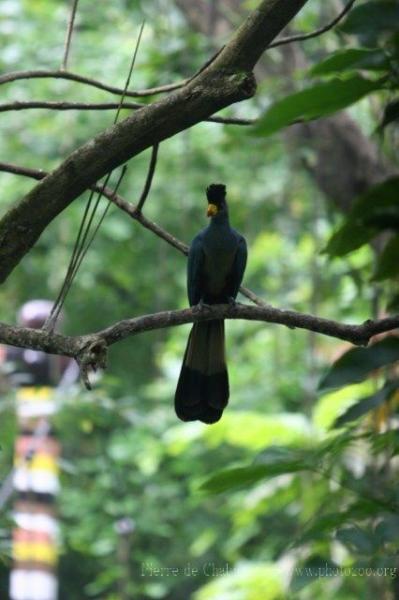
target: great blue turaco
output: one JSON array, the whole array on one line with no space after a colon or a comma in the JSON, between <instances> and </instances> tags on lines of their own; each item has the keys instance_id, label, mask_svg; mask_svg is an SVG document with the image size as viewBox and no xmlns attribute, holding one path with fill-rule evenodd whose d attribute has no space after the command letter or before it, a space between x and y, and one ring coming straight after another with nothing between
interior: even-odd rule
<instances>
[{"instance_id":1,"label":"great blue turaco","mask_svg":"<svg viewBox=\"0 0 399 600\"><path fill-rule=\"evenodd\" d=\"M247 248L245 238L230 226L226 195L226 186L222 184L211 184L206 191L208 202L207 216L211 218L209 225L194 238L189 249L187 272L187 284L189 304L200 308L208 304L234 303L243 277L247 259ZM184 421L199 420L208 424L217 422L221 417L228 402L229 394L229 385L225 354L224 320L219 320L194 323L189 336L175 395L175 408L177 416Z\"/></svg>"}]
</instances>

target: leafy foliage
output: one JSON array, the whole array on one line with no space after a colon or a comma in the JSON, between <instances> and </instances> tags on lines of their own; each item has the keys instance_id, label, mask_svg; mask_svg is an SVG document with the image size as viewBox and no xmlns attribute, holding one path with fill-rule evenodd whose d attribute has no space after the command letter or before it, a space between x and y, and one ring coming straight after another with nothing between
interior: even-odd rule
<instances>
[{"instance_id":1,"label":"leafy foliage","mask_svg":"<svg viewBox=\"0 0 399 600\"><path fill-rule=\"evenodd\" d=\"M321 381L319 385L319 389L324 390L343 386L361 381L367 376L380 368L399 361L399 339L395 337L388 337L387 339L377 342L368 348L357 348L349 350L333 364L331 368Z\"/></svg>"},{"instance_id":2,"label":"leafy foliage","mask_svg":"<svg viewBox=\"0 0 399 600\"><path fill-rule=\"evenodd\" d=\"M311 86L304 90L290 95L273 104L259 121L254 130L255 135L266 136L276 132L283 128L295 123L311 120L332 114L351 105L372 92L381 89L383 82L370 80L358 75L353 75L344 79L337 78Z\"/></svg>"},{"instance_id":3,"label":"leafy foliage","mask_svg":"<svg viewBox=\"0 0 399 600\"><path fill-rule=\"evenodd\" d=\"M377 234L386 229L399 230L399 210L398 199L399 177L395 176L375 186L359 197L353 206L343 225L331 237L325 249L330 256L342 256L358 248L373 239Z\"/></svg>"}]
</instances>

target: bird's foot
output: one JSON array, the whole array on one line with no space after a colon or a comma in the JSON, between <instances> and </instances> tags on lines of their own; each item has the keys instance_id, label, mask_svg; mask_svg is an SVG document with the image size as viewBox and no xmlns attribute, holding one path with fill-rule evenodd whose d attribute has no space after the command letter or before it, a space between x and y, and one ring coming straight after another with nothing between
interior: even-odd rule
<instances>
[{"instance_id":1,"label":"bird's foot","mask_svg":"<svg viewBox=\"0 0 399 600\"><path fill-rule=\"evenodd\" d=\"M199 312L203 312L210 309L210 304L205 303L202 299L201 299L196 306L195 309L199 311Z\"/></svg>"},{"instance_id":2,"label":"bird's foot","mask_svg":"<svg viewBox=\"0 0 399 600\"><path fill-rule=\"evenodd\" d=\"M230 309L234 309L235 308L237 303L236 304L236 299L234 297L230 296L229 298L228 296L228 302Z\"/></svg>"}]
</instances>

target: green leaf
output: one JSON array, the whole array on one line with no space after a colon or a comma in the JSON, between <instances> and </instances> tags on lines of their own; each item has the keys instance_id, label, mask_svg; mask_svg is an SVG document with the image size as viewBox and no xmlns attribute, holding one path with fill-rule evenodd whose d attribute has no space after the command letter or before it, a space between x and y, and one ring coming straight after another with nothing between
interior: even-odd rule
<instances>
[{"instance_id":1,"label":"green leaf","mask_svg":"<svg viewBox=\"0 0 399 600\"><path fill-rule=\"evenodd\" d=\"M399 223L399 204L398 200L399 176L394 176L371 188L357 199L345 222L332 236L323 251L331 256L343 256L355 250L371 240L382 229L394 229Z\"/></svg>"},{"instance_id":2,"label":"green leaf","mask_svg":"<svg viewBox=\"0 0 399 600\"><path fill-rule=\"evenodd\" d=\"M383 404L392 394L398 387L398 382L393 382L384 386L384 387L374 394L364 398L357 402L353 405L339 417L336 420L333 425L333 428L337 428L341 427L345 424L354 420Z\"/></svg>"},{"instance_id":3,"label":"green leaf","mask_svg":"<svg viewBox=\"0 0 399 600\"><path fill-rule=\"evenodd\" d=\"M389 62L384 52L380 49L350 48L349 49L339 50L330 55L329 57L312 67L310 71L310 75L315 76L322 76L337 73L344 71L357 69L370 70L384 70L389 68Z\"/></svg>"},{"instance_id":4,"label":"green leaf","mask_svg":"<svg viewBox=\"0 0 399 600\"><path fill-rule=\"evenodd\" d=\"M290 95L274 103L259 120L256 126L252 129L252 133L258 136L267 136L291 124L310 120L329 115L356 102L366 95L381 88L383 84L379 81L371 81L358 75L343 79L336 78L315 85L302 91Z\"/></svg>"},{"instance_id":5,"label":"green leaf","mask_svg":"<svg viewBox=\"0 0 399 600\"><path fill-rule=\"evenodd\" d=\"M340 542L347 546L351 550L366 555L373 554L376 549L372 535L366 531L357 526L347 527L342 529L337 532L336 537Z\"/></svg>"},{"instance_id":6,"label":"green leaf","mask_svg":"<svg viewBox=\"0 0 399 600\"><path fill-rule=\"evenodd\" d=\"M394 277L399 274L399 235L396 235L388 241L382 253L379 257L375 272L372 279L375 281L379 281Z\"/></svg>"},{"instance_id":7,"label":"green leaf","mask_svg":"<svg viewBox=\"0 0 399 600\"><path fill-rule=\"evenodd\" d=\"M399 4L394 0L387 0L383 1L371 1L355 7L351 10L343 24L339 28L346 33L375 36L379 32L395 30L399 21Z\"/></svg>"},{"instance_id":8,"label":"green leaf","mask_svg":"<svg viewBox=\"0 0 399 600\"><path fill-rule=\"evenodd\" d=\"M203 433L204 438L212 447L225 443L259 452L265 448L274 446L305 445L307 441L311 440L313 435L309 422L301 415L293 413L269 414L262 414L261 412L237 410L228 414L212 428L207 428Z\"/></svg>"},{"instance_id":9,"label":"green leaf","mask_svg":"<svg viewBox=\"0 0 399 600\"><path fill-rule=\"evenodd\" d=\"M396 456L399 452L399 429L393 429L380 433L370 432L368 436L368 440L370 444L372 453L375 454L385 453L385 456ZM392 399L395 404L397 397L399 400L399 394L397 393Z\"/></svg>"},{"instance_id":10,"label":"green leaf","mask_svg":"<svg viewBox=\"0 0 399 600\"><path fill-rule=\"evenodd\" d=\"M200 487L201 490L212 494L217 494L230 490L250 486L265 478L308 469L309 467L296 453L284 448L270 448L261 455L262 464L257 464L245 467L239 467L221 471L212 475L204 481Z\"/></svg>"},{"instance_id":11,"label":"green leaf","mask_svg":"<svg viewBox=\"0 0 399 600\"><path fill-rule=\"evenodd\" d=\"M352 217L362 219L366 222L376 216L382 214L399 215L399 209L398 195L399 185L399 176L396 175L387 179L383 182L374 186L356 200L350 215Z\"/></svg>"},{"instance_id":12,"label":"green leaf","mask_svg":"<svg viewBox=\"0 0 399 600\"><path fill-rule=\"evenodd\" d=\"M378 523L375 528L374 533L376 537L379 541L383 543L396 542L399 538L399 517L396 515L388 515L382 519Z\"/></svg>"},{"instance_id":13,"label":"green leaf","mask_svg":"<svg viewBox=\"0 0 399 600\"><path fill-rule=\"evenodd\" d=\"M344 354L335 362L319 384L319 390L326 390L341 387L353 383L360 382L375 370L399 360L399 338L389 337L366 348L359 348L351 349Z\"/></svg>"},{"instance_id":14,"label":"green leaf","mask_svg":"<svg viewBox=\"0 0 399 600\"><path fill-rule=\"evenodd\" d=\"M301 546L307 542L319 539L326 539L326 534L327 534L333 531L340 525L344 523L349 519L346 513L329 513L313 521L311 526L307 527L295 541L294 544L295 547Z\"/></svg>"},{"instance_id":15,"label":"green leaf","mask_svg":"<svg viewBox=\"0 0 399 600\"><path fill-rule=\"evenodd\" d=\"M330 560L319 556L314 556L309 559L301 566L296 566L293 577L290 584L290 588L293 593L297 593L312 582L321 577L328 577L331 569L334 573L338 566Z\"/></svg>"},{"instance_id":16,"label":"green leaf","mask_svg":"<svg viewBox=\"0 0 399 600\"><path fill-rule=\"evenodd\" d=\"M374 238L378 231L377 229L363 226L364 224L347 220L331 237L322 252L335 257L343 256L357 249Z\"/></svg>"},{"instance_id":17,"label":"green leaf","mask_svg":"<svg viewBox=\"0 0 399 600\"><path fill-rule=\"evenodd\" d=\"M204 563L201 575L205 577L208 582L191 595L192 600L282 600L285 596L285 587L283 574L277 563L257 562L243 562L237 561L232 569L227 562L224 567L217 568L216 563ZM186 593L184 597L188 597Z\"/></svg>"},{"instance_id":18,"label":"green leaf","mask_svg":"<svg viewBox=\"0 0 399 600\"><path fill-rule=\"evenodd\" d=\"M399 97L390 102L385 106L384 113L381 123L378 128L378 131L382 131L386 126L396 121L399 121Z\"/></svg>"},{"instance_id":19,"label":"green leaf","mask_svg":"<svg viewBox=\"0 0 399 600\"><path fill-rule=\"evenodd\" d=\"M321 539L324 540L340 526L357 519L362 520L371 516L375 516L381 508L379 504L371 501L362 499L350 506L347 510L340 512L326 514L314 520L311 525L304 529L299 537L295 540L294 547L298 547L310 542Z\"/></svg>"}]
</instances>

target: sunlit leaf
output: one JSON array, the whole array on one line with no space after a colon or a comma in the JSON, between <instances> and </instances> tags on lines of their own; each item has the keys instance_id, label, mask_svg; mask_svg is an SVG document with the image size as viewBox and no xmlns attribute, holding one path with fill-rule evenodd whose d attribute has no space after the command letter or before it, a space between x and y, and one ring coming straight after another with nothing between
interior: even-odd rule
<instances>
[{"instance_id":1,"label":"sunlit leaf","mask_svg":"<svg viewBox=\"0 0 399 600\"><path fill-rule=\"evenodd\" d=\"M375 384L370 380L364 380L359 383L348 385L337 389L327 390L322 390L320 398L317 401L313 410L313 421L317 427L326 430L330 430L335 420L352 405L358 400L374 393L375 389Z\"/></svg>"},{"instance_id":2,"label":"sunlit leaf","mask_svg":"<svg viewBox=\"0 0 399 600\"><path fill-rule=\"evenodd\" d=\"M303 415L292 413L286 413L271 415L265 415L258 411L231 411L221 420L211 428L203 429L203 435L207 442L212 446L224 443L253 450L259 450L274 445L303 445L313 438L314 434L309 422Z\"/></svg>"},{"instance_id":3,"label":"sunlit leaf","mask_svg":"<svg viewBox=\"0 0 399 600\"><path fill-rule=\"evenodd\" d=\"M333 427L339 427L360 417L384 403L392 394L394 390L398 388L398 382L390 383L384 386L384 387L374 394L364 398L354 404L334 422Z\"/></svg>"},{"instance_id":4,"label":"sunlit leaf","mask_svg":"<svg viewBox=\"0 0 399 600\"><path fill-rule=\"evenodd\" d=\"M366 95L382 88L382 82L369 80L357 75L342 79L336 78L328 81L316 84L304 90L285 97L273 104L260 119L252 131L256 136L267 136L293 123L307 121L326 116L347 107L356 102Z\"/></svg>"},{"instance_id":5,"label":"sunlit leaf","mask_svg":"<svg viewBox=\"0 0 399 600\"><path fill-rule=\"evenodd\" d=\"M353 383L360 382L372 372L377 369L383 366L391 364L399 360L399 339L394 337L390 337L378 342L367 348L360 348L350 349L339 358L333 365L321 381L319 385L320 390L336 388Z\"/></svg>"},{"instance_id":6,"label":"sunlit leaf","mask_svg":"<svg viewBox=\"0 0 399 600\"><path fill-rule=\"evenodd\" d=\"M361 223L352 222L351 220L347 221L332 235L322 252L336 257L345 255L357 249L372 239L377 234L378 230L374 228L366 227Z\"/></svg>"},{"instance_id":7,"label":"sunlit leaf","mask_svg":"<svg viewBox=\"0 0 399 600\"><path fill-rule=\"evenodd\" d=\"M252 485L263 479L287 473L291 473L303 470L309 469L309 465L302 457L288 449L282 448L270 448L261 455L260 459L262 463L244 467L239 467L221 471L212 475L203 482L200 489L209 493L215 494Z\"/></svg>"},{"instance_id":8,"label":"sunlit leaf","mask_svg":"<svg viewBox=\"0 0 399 600\"><path fill-rule=\"evenodd\" d=\"M203 565L203 574L211 581L193 594L193 600L281 600L285 597L282 572L276 564L255 562L238 564L233 569L229 569L229 564L225 563L223 567L219 567L219 573L215 562L208 562Z\"/></svg>"}]
</instances>

